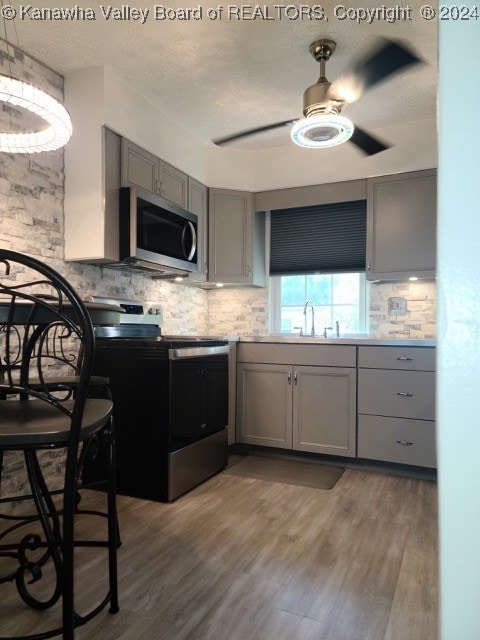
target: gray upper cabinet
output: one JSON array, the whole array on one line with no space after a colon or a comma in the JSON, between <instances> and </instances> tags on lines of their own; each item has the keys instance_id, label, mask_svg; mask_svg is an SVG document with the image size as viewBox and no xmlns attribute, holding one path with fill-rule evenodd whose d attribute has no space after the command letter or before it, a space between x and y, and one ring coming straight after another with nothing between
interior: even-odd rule
<instances>
[{"instance_id":1,"label":"gray upper cabinet","mask_svg":"<svg viewBox=\"0 0 480 640\"><path fill-rule=\"evenodd\" d=\"M202 282L206 281L208 273L208 191L206 186L190 177L188 185L189 191L188 199L190 211L198 216L197 243L198 272L189 274L188 280L195 282Z\"/></svg>"},{"instance_id":2,"label":"gray upper cabinet","mask_svg":"<svg viewBox=\"0 0 480 640\"><path fill-rule=\"evenodd\" d=\"M373 178L368 180L367 209L367 278L371 280L404 279L411 276L424 277L435 277L436 247L436 225L437 191L436 170L428 170Z\"/></svg>"},{"instance_id":3,"label":"gray upper cabinet","mask_svg":"<svg viewBox=\"0 0 480 640\"><path fill-rule=\"evenodd\" d=\"M121 144L121 182L122 186L129 186L133 184L153 193L159 194L158 171L158 167L159 159L137 145L122 137Z\"/></svg>"},{"instance_id":4,"label":"gray upper cabinet","mask_svg":"<svg viewBox=\"0 0 480 640\"><path fill-rule=\"evenodd\" d=\"M160 196L164 197L188 210L188 176L171 165L165 162L127 139L122 138L121 155L121 186L135 185Z\"/></svg>"},{"instance_id":5,"label":"gray upper cabinet","mask_svg":"<svg viewBox=\"0 0 480 640\"><path fill-rule=\"evenodd\" d=\"M159 162L159 195L160 195L186 209L189 209L188 194L188 176L171 165L161 160Z\"/></svg>"},{"instance_id":6,"label":"gray upper cabinet","mask_svg":"<svg viewBox=\"0 0 480 640\"><path fill-rule=\"evenodd\" d=\"M119 204L121 136L102 126L103 175L99 176L93 175L93 165L79 163L77 157L72 163L78 171L69 183L65 199L65 231L64 242L65 260L83 261L95 264L105 264L117 262L119 258Z\"/></svg>"},{"instance_id":7,"label":"gray upper cabinet","mask_svg":"<svg viewBox=\"0 0 480 640\"><path fill-rule=\"evenodd\" d=\"M209 280L213 282L231 283L248 285L265 286L265 218L263 213L253 213L253 194L246 192L212 188L209 191Z\"/></svg>"}]
</instances>

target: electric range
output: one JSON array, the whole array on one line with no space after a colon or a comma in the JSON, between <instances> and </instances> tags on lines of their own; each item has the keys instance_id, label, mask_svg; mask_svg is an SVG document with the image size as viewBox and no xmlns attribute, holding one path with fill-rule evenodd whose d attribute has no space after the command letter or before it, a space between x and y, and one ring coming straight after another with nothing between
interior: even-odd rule
<instances>
[{"instance_id":1,"label":"electric range","mask_svg":"<svg viewBox=\"0 0 480 640\"><path fill-rule=\"evenodd\" d=\"M108 376L114 405L117 461L117 485L119 493L149 499L165 501L173 500L226 466L228 454L228 341L221 338L178 335L162 335L161 327L155 323L155 314L138 313L141 304L135 304L134 313L124 312L120 324L95 326L95 351L94 374ZM94 463L86 471L87 481L95 480ZM124 301L115 301L125 309Z\"/></svg>"}]
</instances>

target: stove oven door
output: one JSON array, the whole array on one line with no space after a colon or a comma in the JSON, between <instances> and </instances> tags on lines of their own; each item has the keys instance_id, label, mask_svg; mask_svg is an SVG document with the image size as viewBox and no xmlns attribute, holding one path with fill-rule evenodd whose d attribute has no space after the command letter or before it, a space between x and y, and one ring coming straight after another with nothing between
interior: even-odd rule
<instances>
[{"instance_id":1,"label":"stove oven door","mask_svg":"<svg viewBox=\"0 0 480 640\"><path fill-rule=\"evenodd\" d=\"M170 451L176 451L224 429L228 424L228 353L218 355L211 355L192 357L181 357L170 360L169 406L170 444ZM176 352L181 354L181 348Z\"/></svg>"}]
</instances>

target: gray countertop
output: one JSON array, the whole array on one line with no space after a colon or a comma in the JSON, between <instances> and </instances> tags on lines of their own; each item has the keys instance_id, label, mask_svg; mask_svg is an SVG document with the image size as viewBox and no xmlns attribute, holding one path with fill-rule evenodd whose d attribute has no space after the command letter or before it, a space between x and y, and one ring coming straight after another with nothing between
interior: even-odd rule
<instances>
[{"instance_id":1,"label":"gray countertop","mask_svg":"<svg viewBox=\"0 0 480 640\"><path fill-rule=\"evenodd\" d=\"M252 342L267 343L290 344L329 344L379 346L418 347L436 347L436 340L430 339L400 339L378 338L365 334L350 336L331 337L325 338L321 336L314 336L284 335L272 334L262 336L258 335L248 336L241 336L238 338L239 342Z\"/></svg>"}]
</instances>

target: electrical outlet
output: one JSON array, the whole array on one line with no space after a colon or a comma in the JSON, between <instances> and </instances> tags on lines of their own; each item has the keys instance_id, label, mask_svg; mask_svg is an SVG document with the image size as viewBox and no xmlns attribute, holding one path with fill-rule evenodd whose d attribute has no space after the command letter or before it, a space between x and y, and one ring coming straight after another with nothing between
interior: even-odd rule
<instances>
[{"instance_id":1,"label":"electrical outlet","mask_svg":"<svg viewBox=\"0 0 480 640\"><path fill-rule=\"evenodd\" d=\"M153 305L149 307L148 311L148 315L155 317L156 323L157 321L160 325L163 321L163 311L160 305Z\"/></svg>"},{"instance_id":2,"label":"electrical outlet","mask_svg":"<svg viewBox=\"0 0 480 640\"><path fill-rule=\"evenodd\" d=\"M407 297L388 297L388 313L391 315L405 315L407 312Z\"/></svg>"}]
</instances>

